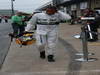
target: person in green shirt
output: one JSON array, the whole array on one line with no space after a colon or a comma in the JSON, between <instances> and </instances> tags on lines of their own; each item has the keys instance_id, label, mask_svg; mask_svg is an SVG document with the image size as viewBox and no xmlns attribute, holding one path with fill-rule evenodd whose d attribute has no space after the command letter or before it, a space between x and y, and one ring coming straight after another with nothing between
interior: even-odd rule
<instances>
[{"instance_id":1,"label":"person in green shirt","mask_svg":"<svg viewBox=\"0 0 100 75\"><path fill-rule=\"evenodd\" d=\"M12 19L12 24L13 32L14 36L16 36L23 33L25 29L25 18L24 20L25 16L23 16L21 12L17 12L16 15L12 16L11 21Z\"/></svg>"}]
</instances>

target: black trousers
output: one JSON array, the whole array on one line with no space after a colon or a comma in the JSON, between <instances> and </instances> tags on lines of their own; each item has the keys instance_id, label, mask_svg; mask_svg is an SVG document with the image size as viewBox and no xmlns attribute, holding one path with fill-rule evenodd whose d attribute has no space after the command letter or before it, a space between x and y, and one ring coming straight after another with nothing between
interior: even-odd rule
<instances>
[{"instance_id":1,"label":"black trousers","mask_svg":"<svg viewBox=\"0 0 100 75\"><path fill-rule=\"evenodd\" d=\"M0 24L2 21L2 19L0 19Z\"/></svg>"},{"instance_id":2,"label":"black trousers","mask_svg":"<svg viewBox=\"0 0 100 75\"><path fill-rule=\"evenodd\" d=\"M15 23L12 23L13 33L15 36L16 36L23 33L25 30L25 25L19 25Z\"/></svg>"},{"instance_id":3,"label":"black trousers","mask_svg":"<svg viewBox=\"0 0 100 75\"><path fill-rule=\"evenodd\" d=\"M87 33L87 37L88 41L97 41L98 39L98 33L97 35L98 31L98 25L97 27L95 23L92 23L88 26L90 26L91 32L94 32L92 33L91 33L93 38L92 40L90 37L90 33L89 35L90 32ZM88 31L88 28L87 29Z\"/></svg>"}]
</instances>

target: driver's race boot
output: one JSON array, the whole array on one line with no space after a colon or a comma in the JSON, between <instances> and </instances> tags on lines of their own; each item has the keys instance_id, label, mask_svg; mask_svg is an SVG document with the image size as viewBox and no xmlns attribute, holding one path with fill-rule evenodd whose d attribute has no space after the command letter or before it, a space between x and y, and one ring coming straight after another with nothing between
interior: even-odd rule
<instances>
[{"instance_id":1,"label":"driver's race boot","mask_svg":"<svg viewBox=\"0 0 100 75\"><path fill-rule=\"evenodd\" d=\"M40 53L40 57L41 59L45 59L46 55L45 57L45 51L41 51Z\"/></svg>"},{"instance_id":2,"label":"driver's race boot","mask_svg":"<svg viewBox=\"0 0 100 75\"><path fill-rule=\"evenodd\" d=\"M54 57L53 55L48 55L47 59L48 57L48 62L55 62Z\"/></svg>"}]
</instances>

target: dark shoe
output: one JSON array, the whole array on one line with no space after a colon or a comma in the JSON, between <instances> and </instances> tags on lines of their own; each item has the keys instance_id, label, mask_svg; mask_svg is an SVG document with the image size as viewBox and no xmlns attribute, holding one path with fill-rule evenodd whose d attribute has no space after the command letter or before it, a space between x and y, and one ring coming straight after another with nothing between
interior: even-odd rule
<instances>
[{"instance_id":1,"label":"dark shoe","mask_svg":"<svg viewBox=\"0 0 100 75\"><path fill-rule=\"evenodd\" d=\"M48 57L48 62L55 62L54 57L53 55L48 55L47 59Z\"/></svg>"},{"instance_id":2,"label":"dark shoe","mask_svg":"<svg viewBox=\"0 0 100 75\"><path fill-rule=\"evenodd\" d=\"M41 51L43 52L40 52L40 57L41 59L45 59L46 55L45 57L45 51Z\"/></svg>"},{"instance_id":3,"label":"dark shoe","mask_svg":"<svg viewBox=\"0 0 100 75\"><path fill-rule=\"evenodd\" d=\"M11 37L14 37L14 34L12 33L7 34Z\"/></svg>"},{"instance_id":4,"label":"dark shoe","mask_svg":"<svg viewBox=\"0 0 100 75\"><path fill-rule=\"evenodd\" d=\"M91 42L95 42L99 40L97 39L91 39L87 41Z\"/></svg>"}]
</instances>

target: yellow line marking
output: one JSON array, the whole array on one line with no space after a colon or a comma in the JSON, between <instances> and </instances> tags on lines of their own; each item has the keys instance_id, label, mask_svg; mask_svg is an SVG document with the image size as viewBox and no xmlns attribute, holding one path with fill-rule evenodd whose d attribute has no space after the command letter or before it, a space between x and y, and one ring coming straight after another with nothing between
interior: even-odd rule
<instances>
[{"instance_id":1,"label":"yellow line marking","mask_svg":"<svg viewBox=\"0 0 100 75\"><path fill-rule=\"evenodd\" d=\"M96 42L92 43L88 43L88 45L93 46L100 46L100 42Z\"/></svg>"}]
</instances>

